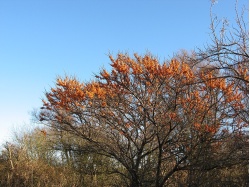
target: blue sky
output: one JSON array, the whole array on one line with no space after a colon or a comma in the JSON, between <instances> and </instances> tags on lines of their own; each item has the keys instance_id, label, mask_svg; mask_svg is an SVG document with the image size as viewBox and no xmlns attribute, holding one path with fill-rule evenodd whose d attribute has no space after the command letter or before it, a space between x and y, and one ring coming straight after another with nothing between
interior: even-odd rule
<instances>
[{"instance_id":1,"label":"blue sky","mask_svg":"<svg viewBox=\"0 0 250 187\"><path fill-rule=\"evenodd\" d=\"M71 75L76 76L81 80L87 81L93 78L93 74L98 72L102 67L109 67L108 53L115 55L119 52L124 52L144 54L148 51L157 56L162 60L168 59L181 49L193 50L197 47L201 47L210 41L209 35L210 15L210 0L111 0L72 0L1 0L0 5L0 104L0 143L10 139L14 129L22 128L26 123L32 126L30 113L33 109L38 108L42 105L41 100L44 96L44 92L53 86L57 76ZM235 0L218 0L214 7L214 12L221 18L226 17L233 22ZM239 4L245 4L248 9L248 0L239 0Z\"/></svg>"}]
</instances>

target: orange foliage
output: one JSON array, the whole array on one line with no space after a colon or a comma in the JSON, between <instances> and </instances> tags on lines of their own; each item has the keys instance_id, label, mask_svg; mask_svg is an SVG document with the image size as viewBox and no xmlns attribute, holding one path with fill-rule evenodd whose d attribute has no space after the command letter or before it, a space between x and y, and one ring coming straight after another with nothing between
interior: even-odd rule
<instances>
[{"instance_id":1,"label":"orange foliage","mask_svg":"<svg viewBox=\"0 0 250 187\"><path fill-rule=\"evenodd\" d=\"M45 137L47 133L45 130L41 130L41 132Z\"/></svg>"},{"instance_id":2,"label":"orange foliage","mask_svg":"<svg viewBox=\"0 0 250 187\"><path fill-rule=\"evenodd\" d=\"M155 107L155 110L165 110L162 103L161 99L166 98L165 106L175 102L176 106L172 108L172 112L167 111L160 113L156 119L160 121L162 116L168 114L172 122L180 120L179 111L183 111L183 115L194 115L195 122L194 129L214 133L218 131L218 125L203 124L203 118L212 116L211 110L214 110L213 105L217 102L225 107L230 105L240 109L244 107L241 103L242 96L233 83L228 83L222 78L217 78L215 73L211 71L207 72L193 69L188 63L178 61L174 59L169 63L160 64L158 60L149 55L142 57L135 54L135 59L130 58L128 55L119 54L115 60L110 55L112 69L110 74L105 69L100 72L97 81L84 84L73 78L66 77L65 79L57 78L57 88L52 88L50 93L46 93L47 101L43 101L43 105L47 110L62 109L73 112L77 110L85 110L89 106L93 106L103 108L99 113L106 116L115 115L109 107L118 108L120 104L119 98L122 102L124 112L129 113L129 104L137 105L138 113L142 114L145 108L141 107L140 105ZM246 69L240 67L239 70L242 74L248 74ZM225 99L219 100L218 94ZM126 122L123 126L130 127ZM104 78L107 82L101 82ZM62 120L57 116L59 121ZM125 108L126 101L128 103ZM163 107L158 109L157 107Z\"/></svg>"}]
</instances>

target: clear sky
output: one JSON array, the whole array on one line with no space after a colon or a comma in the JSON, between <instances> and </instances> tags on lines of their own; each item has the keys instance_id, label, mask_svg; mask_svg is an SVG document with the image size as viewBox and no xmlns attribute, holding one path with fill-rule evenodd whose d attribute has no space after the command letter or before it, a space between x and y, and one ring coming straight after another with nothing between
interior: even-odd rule
<instances>
[{"instance_id":1,"label":"clear sky","mask_svg":"<svg viewBox=\"0 0 250 187\"><path fill-rule=\"evenodd\" d=\"M109 67L108 53L115 55L119 52L124 52L144 54L148 51L157 56L162 60L169 58L181 49L192 50L197 47L201 47L210 41L209 35L210 15L210 0L86 0L0 0L0 143L10 139L12 130L21 127L26 124L30 124L30 113L33 109L41 107L44 96L44 92L54 85L57 76L74 75L81 80L89 80L103 67ZM235 0L218 0L214 7L214 12L221 18L226 17L233 21ZM239 4L245 4L248 9L248 0L239 0Z\"/></svg>"}]
</instances>

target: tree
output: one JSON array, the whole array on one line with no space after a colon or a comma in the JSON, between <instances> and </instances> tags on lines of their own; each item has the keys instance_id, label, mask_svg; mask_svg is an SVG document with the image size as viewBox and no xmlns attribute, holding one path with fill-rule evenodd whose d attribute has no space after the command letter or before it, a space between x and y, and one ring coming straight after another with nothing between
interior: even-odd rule
<instances>
[{"instance_id":1,"label":"tree","mask_svg":"<svg viewBox=\"0 0 250 187\"><path fill-rule=\"evenodd\" d=\"M57 157L60 161L60 166L64 167L69 168L77 175L76 179L78 183L76 184L79 186L90 186L94 187L99 186L108 186L115 181L119 185L120 177L108 170L112 167L112 163L110 159L101 155L94 153L88 150L88 146L84 140L78 137L64 131L61 131L57 129L47 129L49 138L48 137L48 141L52 145L51 149L57 151Z\"/></svg>"},{"instance_id":2,"label":"tree","mask_svg":"<svg viewBox=\"0 0 250 187\"><path fill-rule=\"evenodd\" d=\"M239 85L234 82L228 82L223 78L219 78L220 72L208 71L208 69L191 66L188 62L173 60L160 64L158 60L151 55L140 56L135 54L134 58L130 58L128 54L119 54L115 60L110 56L112 69L110 73L104 69L96 76L96 80L88 83L81 83L75 78L58 78L55 88L46 93L46 99L40 113L40 121L52 128L68 133L85 141L83 149L93 153L102 155L112 160L115 164L110 172L119 174L123 179L123 186L154 186L158 187L165 186L185 171L207 171L236 164L235 155L238 150L237 146L229 151L224 151L228 139L234 137L243 137L243 129L249 125L243 121L235 120L235 111L244 110L244 106L241 101L243 97L239 91ZM206 162L209 158L213 163ZM190 185L194 179L190 179Z\"/></svg>"},{"instance_id":3,"label":"tree","mask_svg":"<svg viewBox=\"0 0 250 187\"><path fill-rule=\"evenodd\" d=\"M233 111L238 114L238 120L242 120L246 123L249 123L249 108L248 104L249 98L249 31L248 29L249 25L248 16L246 12L247 9L244 7L239 11L238 2L237 0L235 2L235 22L231 21L232 23L229 24L229 20L225 18L219 19L213 12L213 7L216 5L212 3L210 12L211 22L210 28L211 30L211 42L203 49L197 50L196 54L192 61L200 65L205 64L210 71L220 71L219 78L224 78L227 82L231 82L237 86L238 90L243 96L241 102L247 106L238 111Z\"/></svg>"},{"instance_id":4,"label":"tree","mask_svg":"<svg viewBox=\"0 0 250 187\"><path fill-rule=\"evenodd\" d=\"M77 172L67 165L63 165L58 161L59 157L56 156L56 150L51 149L51 142L47 141L47 137L45 135L45 129L39 129L37 128L29 132L23 132L23 134L15 136L15 140L11 143L6 143L3 149L0 154L0 185L8 187L19 187L26 186L24 187L43 186L79 186L78 176L79 176Z\"/></svg>"}]
</instances>

